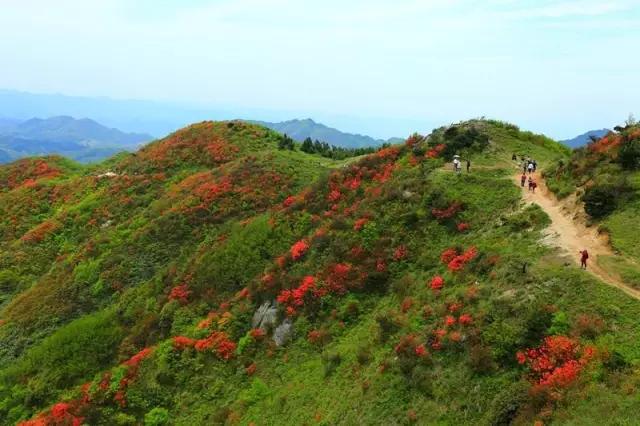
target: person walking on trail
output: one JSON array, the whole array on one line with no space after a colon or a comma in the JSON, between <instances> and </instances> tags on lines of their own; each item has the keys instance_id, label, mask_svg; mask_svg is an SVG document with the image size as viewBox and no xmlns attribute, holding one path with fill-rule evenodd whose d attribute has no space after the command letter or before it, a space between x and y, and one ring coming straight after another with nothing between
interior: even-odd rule
<instances>
[{"instance_id":1,"label":"person walking on trail","mask_svg":"<svg viewBox=\"0 0 640 426\"><path fill-rule=\"evenodd\" d=\"M528 164L527 162L523 160L523 166L522 164L523 169L523 173L527 174L526 173L528 168Z\"/></svg>"},{"instance_id":2,"label":"person walking on trail","mask_svg":"<svg viewBox=\"0 0 640 426\"><path fill-rule=\"evenodd\" d=\"M471 163L469 159L467 159L466 164L467 173L471 172L470 171Z\"/></svg>"},{"instance_id":3,"label":"person walking on trail","mask_svg":"<svg viewBox=\"0 0 640 426\"><path fill-rule=\"evenodd\" d=\"M534 167L532 162L529 162L527 168L530 175L533 171Z\"/></svg>"},{"instance_id":4,"label":"person walking on trail","mask_svg":"<svg viewBox=\"0 0 640 426\"><path fill-rule=\"evenodd\" d=\"M530 189L534 194L537 187L537 184L534 179L531 183Z\"/></svg>"},{"instance_id":5,"label":"person walking on trail","mask_svg":"<svg viewBox=\"0 0 640 426\"><path fill-rule=\"evenodd\" d=\"M459 156L455 155L454 158L453 162L454 170L456 173L460 173L461 169L461 162Z\"/></svg>"},{"instance_id":6,"label":"person walking on trail","mask_svg":"<svg viewBox=\"0 0 640 426\"><path fill-rule=\"evenodd\" d=\"M586 249L581 251L580 250L581 260L581 269L587 269L587 261L589 257L588 251Z\"/></svg>"},{"instance_id":7,"label":"person walking on trail","mask_svg":"<svg viewBox=\"0 0 640 426\"><path fill-rule=\"evenodd\" d=\"M528 187L529 191L532 191L534 181L533 180L531 176L529 176L528 181Z\"/></svg>"},{"instance_id":8,"label":"person walking on trail","mask_svg":"<svg viewBox=\"0 0 640 426\"><path fill-rule=\"evenodd\" d=\"M521 187L524 188L525 186L526 180L527 178L525 173L523 173L521 177Z\"/></svg>"},{"instance_id":9,"label":"person walking on trail","mask_svg":"<svg viewBox=\"0 0 640 426\"><path fill-rule=\"evenodd\" d=\"M533 170L533 172L536 172L537 170L537 162L536 160L532 160Z\"/></svg>"}]
</instances>

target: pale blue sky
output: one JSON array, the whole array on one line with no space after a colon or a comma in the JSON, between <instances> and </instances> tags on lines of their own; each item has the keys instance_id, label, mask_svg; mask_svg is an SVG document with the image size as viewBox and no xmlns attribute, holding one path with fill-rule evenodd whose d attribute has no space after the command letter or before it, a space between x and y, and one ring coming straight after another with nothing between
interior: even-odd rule
<instances>
[{"instance_id":1,"label":"pale blue sky","mask_svg":"<svg viewBox=\"0 0 640 426\"><path fill-rule=\"evenodd\" d=\"M640 116L640 0L352 0L303 1L299 0L57 0L3 1L0 17L0 88L35 92L134 99L169 100L228 108L236 112L269 110L269 119L311 117L337 127L381 137L431 130L435 125L481 116L504 119L560 139L594 128L610 127L623 121L631 111Z\"/></svg>"}]
</instances>

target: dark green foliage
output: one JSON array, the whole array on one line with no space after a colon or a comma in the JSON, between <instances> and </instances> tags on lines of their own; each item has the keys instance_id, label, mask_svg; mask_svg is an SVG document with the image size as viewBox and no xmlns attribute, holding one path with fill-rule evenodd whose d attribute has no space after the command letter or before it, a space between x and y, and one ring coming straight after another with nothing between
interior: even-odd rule
<instances>
[{"instance_id":1,"label":"dark green foliage","mask_svg":"<svg viewBox=\"0 0 640 426\"><path fill-rule=\"evenodd\" d=\"M518 381L506 387L496 395L487 411L484 423L488 426L507 426L511 425L514 418L515 418L519 408L527 401L529 385L526 381Z\"/></svg>"},{"instance_id":2,"label":"dark green foliage","mask_svg":"<svg viewBox=\"0 0 640 426\"><path fill-rule=\"evenodd\" d=\"M606 217L615 210L621 195L621 188L617 186L609 184L604 184L602 185L595 185L588 188L583 195L582 199L585 204L585 210L592 218L599 219Z\"/></svg>"},{"instance_id":3,"label":"dark green foliage","mask_svg":"<svg viewBox=\"0 0 640 426\"><path fill-rule=\"evenodd\" d=\"M618 155L619 161L623 168L627 170L636 170L640 169L640 136L636 133L635 137L628 136L624 138L621 144L619 153Z\"/></svg>"},{"instance_id":4,"label":"dark green foliage","mask_svg":"<svg viewBox=\"0 0 640 426\"><path fill-rule=\"evenodd\" d=\"M323 367L324 377L326 378L332 375L336 370L342 362L342 358L340 354L336 352L323 352L322 357L321 356Z\"/></svg>"}]
</instances>

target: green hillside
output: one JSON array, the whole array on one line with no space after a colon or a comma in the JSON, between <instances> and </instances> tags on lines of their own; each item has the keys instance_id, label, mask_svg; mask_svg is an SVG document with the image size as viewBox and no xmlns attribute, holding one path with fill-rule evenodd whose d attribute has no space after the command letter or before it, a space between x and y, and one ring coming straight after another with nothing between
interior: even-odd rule
<instances>
[{"instance_id":1,"label":"green hillside","mask_svg":"<svg viewBox=\"0 0 640 426\"><path fill-rule=\"evenodd\" d=\"M445 425L632 424L638 410L640 303L565 262L555 251L539 243L549 219L537 206L525 207L511 177L518 171L511 154L530 155L547 168L571 163L569 151L552 140L501 122L475 120L436 130L427 137L412 135L405 143L342 162L283 148L282 136L263 127L239 122L203 122L183 129L132 154L122 154L89 168L55 157L24 160L0 167L0 424L13 425L125 425L440 424ZM472 161L471 173L456 175L445 161L457 152Z\"/></svg>"}]
</instances>

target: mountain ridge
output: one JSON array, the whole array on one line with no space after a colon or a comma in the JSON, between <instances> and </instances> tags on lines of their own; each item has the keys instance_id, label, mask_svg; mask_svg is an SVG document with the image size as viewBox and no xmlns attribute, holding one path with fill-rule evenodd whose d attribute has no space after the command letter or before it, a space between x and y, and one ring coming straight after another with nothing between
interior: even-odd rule
<instances>
[{"instance_id":1,"label":"mountain ridge","mask_svg":"<svg viewBox=\"0 0 640 426\"><path fill-rule=\"evenodd\" d=\"M300 142L307 138L324 142L337 146L347 148L356 148L375 147L387 143L397 143L402 140L399 138L391 138L386 140L374 138L366 135L343 132L339 130L314 121L312 118L305 119L295 119L279 122L268 122L264 121L248 120L249 122L267 127L271 129L287 135Z\"/></svg>"},{"instance_id":2,"label":"mountain ridge","mask_svg":"<svg viewBox=\"0 0 640 426\"><path fill-rule=\"evenodd\" d=\"M60 154L84 162L100 160L111 156L120 151L134 149L142 143L153 139L150 135L134 133L126 133L114 128L109 128L87 118L78 119L68 116L55 116L44 119L40 118L33 118L23 121L6 119L0 122L0 151L4 153L3 158L5 162L27 156L54 154Z\"/></svg>"},{"instance_id":3,"label":"mountain ridge","mask_svg":"<svg viewBox=\"0 0 640 426\"><path fill-rule=\"evenodd\" d=\"M565 140L561 142L572 148L579 148L585 146L592 141L592 137L598 139L599 139L607 135L612 130L608 129L602 129L598 130L593 130L586 132L571 139Z\"/></svg>"}]
</instances>

